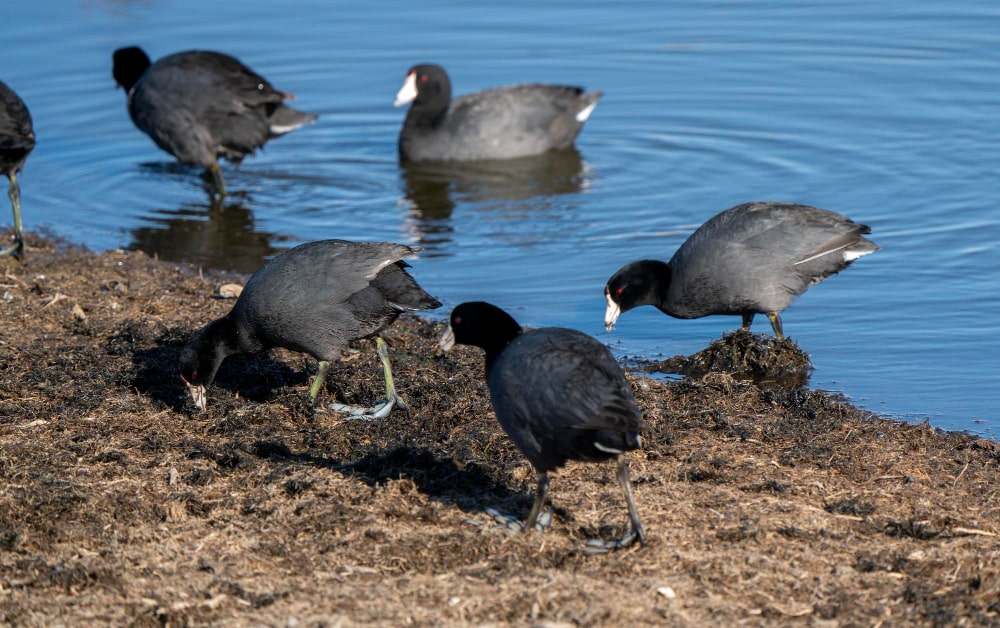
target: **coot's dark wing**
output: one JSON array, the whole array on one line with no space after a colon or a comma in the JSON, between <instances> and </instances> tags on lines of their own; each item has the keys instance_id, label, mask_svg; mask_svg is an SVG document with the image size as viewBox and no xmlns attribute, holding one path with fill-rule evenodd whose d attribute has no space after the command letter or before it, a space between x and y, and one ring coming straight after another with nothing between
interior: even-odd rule
<instances>
[{"instance_id":1,"label":"coot's dark wing","mask_svg":"<svg viewBox=\"0 0 1000 628\"><path fill-rule=\"evenodd\" d=\"M303 244L272 259L251 277L233 310L234 315L261 337L262 342L309 353L322 360L335 359L349 342L375 333L397 317L401 309L372 291L372 283L383 269L420 250L406 245L382 242L351 242L339 240L326 240Z\"/></svg>"},{"instance_id":2,"label":"coot's dark wing","mask_svg":"<svg viewBox=\"0 0 1000 628\"><path fill-rule=\"evenodd\" d=\"M623 372L606 347L588 335L573 330L558 328L544 328L522 334L506 347L491 367L488 380L495 412L508 434L537 468L547 470L561 465L567 459L600 459L615 450L634 449L638 443L629 433L642 429L641 415ZM596 440L602 447L593 447Z\"/></svg>"}]
</instances>

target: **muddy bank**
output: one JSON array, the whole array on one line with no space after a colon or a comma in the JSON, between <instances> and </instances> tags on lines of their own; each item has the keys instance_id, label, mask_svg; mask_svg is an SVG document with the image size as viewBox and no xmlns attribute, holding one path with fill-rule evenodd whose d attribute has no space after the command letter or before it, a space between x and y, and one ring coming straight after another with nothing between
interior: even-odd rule
<instances>
[{"instance_id":1,"label":"muddy bank","mask_svg":"<svg viewBox=\"0 0 1000 628\"><path fill-rule=\"evenodd\" d=\"M0 622L21 625L64 623L343 625L359 623L601 625L614 624L950 625L1000 623L1000 445L980 438L886 420L816 391L765 389L718 372L669 384L631 377L647 422L646 448L631 459L636 498L650 541L647 547L594 556L581 551L587 538L620 535L628 521L611 465L574 464L553 475L551 498L556 517L547 533L520 535L494 529L484 508L526 515L535 483L531 469L502 433L490 410L479 351L466 348L436 356L441 324L406 318L387 330L398 387L412 408L377 422L350 421L309 407L305 393L316 363L288 351L227 360L210 392L208 412L196 413L176 372L177 351L194 328L228 311L233 301L217 297L219 286L243 278L199 272L137 253L90 253L32 237L26 265L0 259ZM356 358L333 365L322 400L372 404L383 392L373 345L363 342Z\"/></svg>"}]
</instances>

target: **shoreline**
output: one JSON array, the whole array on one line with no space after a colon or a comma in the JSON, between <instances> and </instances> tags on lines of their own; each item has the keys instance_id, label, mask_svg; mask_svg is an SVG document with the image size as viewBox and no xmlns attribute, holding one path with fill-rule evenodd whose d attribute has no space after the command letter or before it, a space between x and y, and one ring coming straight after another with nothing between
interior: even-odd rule
<instances>
[{"instance_id":1,"label":"shoreline","mask_svg":"<svg viewBox=\"0 0 1000 628\"><path fill-rule=\"evenodd\" d=\"M406 316L386 330L397 386L412 408L379 421L348 421L308 406L305 390L317 366L310 358L282 350L227 360L209 394L208 412L196 414L176 373L177 353L191 331L228 310L234 301L216 296L219 285L245 277L157 261L140 252L93 252L29 235L27 263L2 260L0 351L0 622L210 623L289 625L379 623L454 624L736 624L986 624L1000 621L1000 444L978 436L885 418L819 391L765 389L718 372L667 383L629 374L646 420L645 449L630 457L636 502L651 540L647 546L594 556L581 551L586 539L618 534L627 521L610 465L573 464L552 474L553 525L543 535L496 531L484 511L488 506L524 517L531 502L534 474L493 417L482 375L482 354L466 347L439 357L434 348L443 323ZM321 400L370 404L383 392L372 344L364 342L357 357L332 366Z\"/></svg>"}]
</instances>

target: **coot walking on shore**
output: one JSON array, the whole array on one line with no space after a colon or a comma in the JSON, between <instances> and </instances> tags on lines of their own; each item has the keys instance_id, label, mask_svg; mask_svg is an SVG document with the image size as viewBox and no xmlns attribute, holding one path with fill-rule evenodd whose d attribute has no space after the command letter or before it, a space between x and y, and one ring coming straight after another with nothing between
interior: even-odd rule
<instances>
[{"instance_id":1,"label":"coot walking on shore","mask_svg":"<svg viewBox=\"0 0 1000 628\"><path fill-rule=\"evenodd\" d=\"M12 206L14 226L14 241L0 250L0 256L13 255L19 259L23 257L24 250L22 221L20 207L20 192L17 178L29 154L35 146L35 137L31 118L28 108L19 96L8 86L0 80L0 173L9 178L8 196Z\"/></svg>"},{"instance_id":2,"label":"coot walking on shore","mask_svg":"<svg viewBox=\"0 0 1000 628\"><path fill-rule=\"evenodd\" d=\"M472 93L453 99L449 76L440 65L424 64L411 67L395 100L396 107L412 102L400 133L398 145L400 159L404 161L463 161L517 158L571 146L602 95L598 92L585 93L580 87L539 84L526 84L502 87Z\"/></svg>"},{"instance_id":3,"label":"coot walking on shore","mask_svg":"<svg viewBox=\"0 0 1000 628\"><path fill-rule=\"evenodd\" d=\"M237 164L247 155L262 147L267 141L314 121L318 116L285 106L283 101L295 98L292 94L275 89L269 82L232 56L212 51L188 51L171 54L152 63L144 51L136 46L115 50L113 73L115 80L126 91L129 114L137 127L151 137L158 146L185 164L203 167L211 171L218 195L225 195L225 187L217 158L223 157Z\"/></svg>"},{"instance_id":4,"label":"coot walking on shore","mask_svg":"<svg viewBox=\"0 0 1000 628\"><path fill-rule=\"evenodd\" d=\"M699 227L679 248L669 262L642 260L626 264L608 280L604 290L607 303L605 325L610 331L621 313L642 305L653 305L670 316L689 319L718 314L742 315L742 329L749 329L755 313L766 313L778 340L784 339L780 313L811 286L846 268L857 258L880 249L862 235L870 233L870 228L831 211L803 205L775 202L752 202L733 207L718 214Z\"/></svg>"},{"instance_id":5,"label":"coot walking on shore","mask_svg":"<svg viewBox=\"0 0 1000 628\"><path fill-rule=\"evenodd\" d=\"M415 247L385 242L352 242L341 240L322 240L303 244L277 255L252 275L231 311L196 332L180 353L180 375L189 388L197 406L204 411L207 402L206 387L211 384L222 361L229 355L241 352L257 352L279 347L310 354L320 361L318 373L310 389L310 398L314 401L324 381L330 361L338 359L351 341L374 336L390 324L404 311L434 309L441 303L425 292L405 270L409 265L402 259L421 251ZM396 404L407 407L395 391L384 341L377 337L378 351L384 369L387 397L385 402L372 408L359 408L334 403L333 409L359 415L386 416Z\"/></svg>"},{"instance_id":6,"label":"coot walking on shore","mask_svg":"<svg viewBox=\"0 0 1000 628\"><path fill-rule=\"evenodd\" d=\"M545 503L549 486L549 473L571 460L594 461L616 459L616 477L624 493L632 527L623 538L603 543L606 548L624 547L635 541L645 542L644 532L633 499L625 452L640 448L641 414L624 373L608 349L589 335L567 328L549 327L524 332L511 316L496 306L482 301L459 304L451 313L449 325L440 341L440 347L447 351L456 343L477 346L485 350L486 376L494 411L504 430L537 471L537 490L535 500L523 529L534 528Z\"/></svg>"}]
</instances>

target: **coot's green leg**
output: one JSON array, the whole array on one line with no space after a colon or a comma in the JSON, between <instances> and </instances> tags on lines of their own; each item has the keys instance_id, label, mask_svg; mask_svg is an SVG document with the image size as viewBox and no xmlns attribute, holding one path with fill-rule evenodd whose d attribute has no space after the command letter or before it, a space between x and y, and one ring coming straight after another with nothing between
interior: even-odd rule
<instances>
[{"instance_id":1,"label":"coot's green leg","mask_svg":"<svg viewBox=\"0 0 1000 628\"><path fill-rule=\"evenodd\" d=\"M364 419L369 418L385 418L397 405L405 410L410 408L397 393L395 389L388 352L387 345L381 337L376 337L378 355L382 363L385 380L386 398L383 402L372 407L361 407L335 403L331 405L331 409L338 412L345 412L350 414L352 418Z\"/></svg>"},{"instance_id":2,"label":"coot's green leg","mask_svg":"<svg viewBox=\"0 0 1000 628\"><path fill-rule=\"evenodd\" d=\"M325 381L326 375L330 365L329 361L322 360L318 362L319 368L316 376L310 388L309 394L311 402L315 403L316 398Z\"/></svg>"},{"instance_id":3,"label":"coot's green leg","mask_svg":"<svg viewBox=\"0 0 1000 628\"><path fill-rule=\"evenodd\" d=\"M742 313L742 320L741 329L750 330L751 325L754 317L754 312L748 313Z\"/></svg>"},{"instance_id":4,"label":"coot's green leg","mask_svg":"<svg viewBox=\"0 0 1000 628\"><path fill-rule=\"evenodd\" d=\"M212 175L213 181L217 192L220 197L226 196L226 190L221 169L217 161L210 166L209 170Z\"/></svg>"},{"instance_id":5,"label":"coot's green leg","mask_svg":"<svg viewBox=\"0 0 1000 628\"><path fill-rule=\"evenodd\" d=\"M776 337L779 341L784 339L782 324L779 313L777 312L767 313L768 318L770 319L771 325Z\"/></svg>"}]
</instances>

